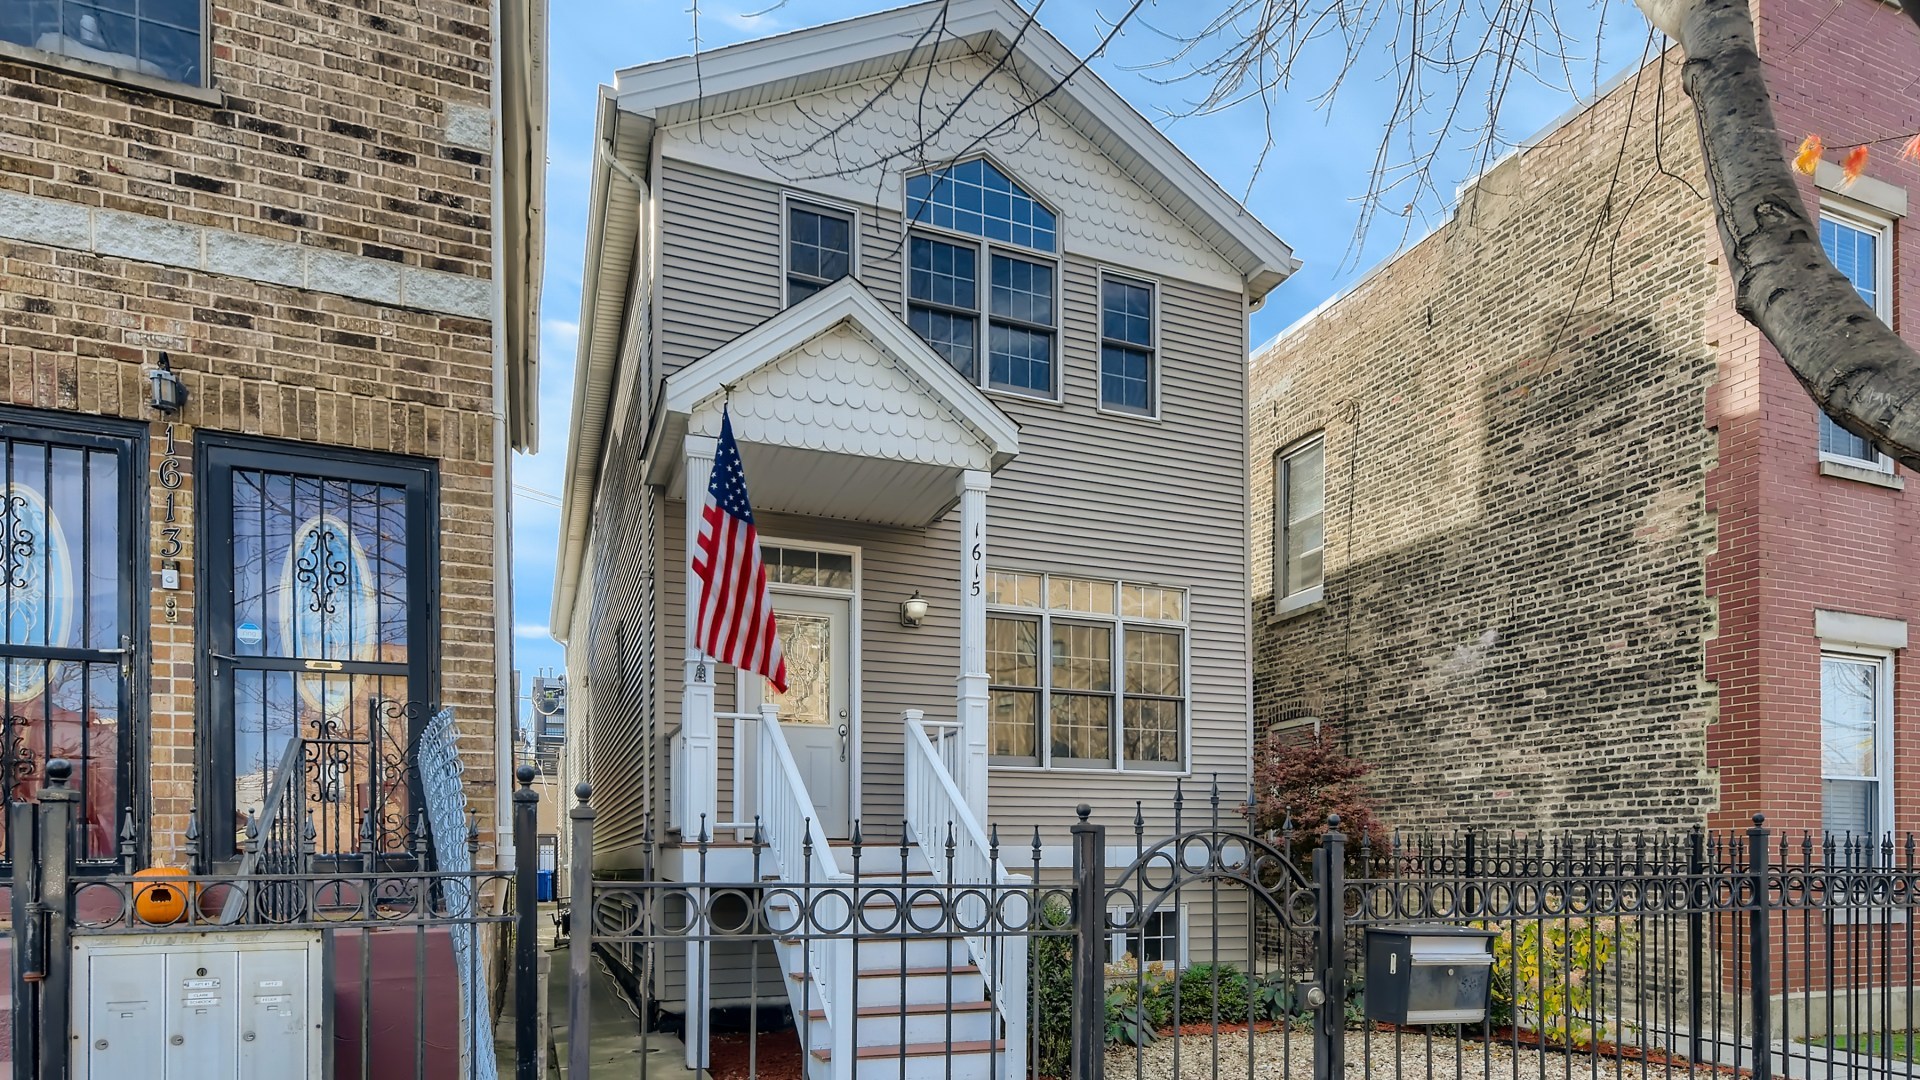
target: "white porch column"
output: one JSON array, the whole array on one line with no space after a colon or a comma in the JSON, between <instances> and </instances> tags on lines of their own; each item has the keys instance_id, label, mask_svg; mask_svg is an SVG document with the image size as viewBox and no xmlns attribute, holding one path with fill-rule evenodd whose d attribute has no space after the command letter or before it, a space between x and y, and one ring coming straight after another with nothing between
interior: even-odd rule
<instances>
[{"instance_id":1,"label":"white porch column","mask_svg":"<svg viewBox=\"0 0 1920 1080\"><path fill-rule=\"evenodd\" d=\"M673 784L684 785L686 817L682 824L684 842L701 837L703 815L706 834L710 836L717 808L717 743L714 704L715 666L696 643L696 614L702 586L693 569L705 495L711 476L718 442L714 437L688 435L685 440L686 497L685 502L685 654L681 730L685 750L684 775L672 777ZM706 943L694 939L706 932L700 920L694 921L686 944L687 992L686 1063L689 1069L706 1069L709 1063L710 957ZM705 889L691 889L690 902L704 904Z\"/></svg>"},{"instance_id":2,"label":"white porch column","mask_svg":"<svg viewBox=\"0 0 1920 1080\"><path fill-rule=\"evenodd\" d=\"M988 819L989 693L986 666L986 504L991 474L971 469L963 473L959 483L962 584L960 614L961 671L958 680L958 717L960 724L962 771L956 779L976 821L984 828Z\"/></svg>"}]
</instances>

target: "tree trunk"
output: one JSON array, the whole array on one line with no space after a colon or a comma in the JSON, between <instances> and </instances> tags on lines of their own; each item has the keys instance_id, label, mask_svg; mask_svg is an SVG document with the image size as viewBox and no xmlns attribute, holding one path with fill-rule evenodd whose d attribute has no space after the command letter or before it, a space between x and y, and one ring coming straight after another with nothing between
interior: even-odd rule
<instances>
[{"instance_id":1,"label":"tree trunk","mask_svg":"<svg viewBox=\"0 0 1920 1080\"><path fill-rule=\"evenodd\" d=\"M1816 221L1807 214L1772 112L1747 0L1636 0L1650 19L1682 45L1687 57L1683 73L1685 89L1693 101L1720 234L1734 283L1737 309L1770 340L1817 403L1845 428L1875 441L1909 468L1920 469L1920 357L1862 301L1850 282L1824 256ZM1907 0L1908 14L1920 25L1920 0Z\"/></svg>"}]
</instances>

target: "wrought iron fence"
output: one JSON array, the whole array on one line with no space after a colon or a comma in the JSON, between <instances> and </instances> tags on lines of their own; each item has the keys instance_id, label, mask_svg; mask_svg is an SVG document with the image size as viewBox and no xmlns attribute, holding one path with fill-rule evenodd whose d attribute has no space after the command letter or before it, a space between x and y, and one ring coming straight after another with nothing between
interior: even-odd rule
<instances>
[{"instance_id":1,"label":"wrought iron fence","mask_svg":"<svg viewBox=\"0 0 1920 1080\"><path fill-rule=\"evenodd\" d=\"M537 1025L536 808L532 766L522 766L514 798L515 866L493 870L429 865L427 858L397 868L369 841L358 854L314 865L311 818L274 816L266 833L249 833L273 857L254 860L245 876L211 874L152 877L128 873L74 874L71 767L55 758L38 802L10 807L9 835L15 851L33 850L35 858L14 860L11 882L13 967L12 1059L15 1077L65 1077L89 1064L88 1076L139 1053L142 1068L211 1030L173 1015L265 1002L317 1033L327 1080L491 1080L503 1056L523 1080L539 1075L547 1044ZM87 1025L89 960L103 946L187 958L267 946L317 949L319 1001L301 1001L299 983L280 973L270 982L240 986L242 968L175 972L140 990L144 1000L120 1005L164 1013L171 1044L124 1047ZM235 1034L240 1075L295 1075L291 1061L245 1066L246 1045L258 1037L244 1011ZM497 1056L492 1017L511 999L516 1019L512 1052ZM471 816L460 838L471 868L480 837ZM128 981L121 977L114 992L125 997Z\"/></svg>"},{"instance_id":2,"label":"wrought iron fence","mask_svg":"<svg viewBox=\"0 0 1920 1080\"><path fill-rule=\"evenodd\" d=\"M766 1077L1117 1078L1410 1076L1518 1080L1916 1076L1912 913L1920 888L1913 841L1784 836L1767 829L1518 836L1467 833L1346 840L1336 826L1317 842L1255 831L1214 796L1199 816L1151 838L1142 813L1110 834L1083 810L1066 824L1070 860L1028 826L1017 845L992 840L992 874L928 873L952 852L859 827L836 861L851 872L832 880L774 881L760 836L740 850L697 837L682 846L647 843L638 881L592 879L592 810L584 794L573 812L571 1026L585 1030L594 951L604 957L650 1051L665 1043L719 1080ZM1027 955L1027 1030L1012 1039L968 948ZM1408 1008L1451 977L1471 1016ZM681 1045L685 1008L712 1002L710 1046ZM1477 964L1406 941L1449 938L1481 952ZM583 1045L572 1072L589 1075Z\"/></svg>"}]
</instances>

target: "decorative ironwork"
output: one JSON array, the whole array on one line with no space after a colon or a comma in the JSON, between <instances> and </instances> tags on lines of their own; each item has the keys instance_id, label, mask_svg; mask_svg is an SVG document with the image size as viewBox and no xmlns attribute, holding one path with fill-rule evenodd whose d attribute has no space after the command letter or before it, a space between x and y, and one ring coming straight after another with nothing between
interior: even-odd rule
<instances>
[{"instance_id":1,"label":"decorative ironwork","mask_svg":"<svg viewBox=\"0 0 1920 1080\"><path fill-rule=\"evenodd\" d=\"M294 559L294 575L297 583L305 587L310 612L328 615L336 614L336 596L348 586L351 579L344 539L331 525L323 523L310 530L303 552Z\"/></svg>"},{"instance_id":2,"label":"decorative ironwork","mask_svg":"<svg viewBox=\"0 0 1920 1080\"><path fill-rule=\"evenodd\" d=\"M0 576L11 589L24 589L30 584L29 569L36 550L37 539L28 513L29 503L24 495L9 490L0 502L0 561Z\"/></svg>"}]
</instances>

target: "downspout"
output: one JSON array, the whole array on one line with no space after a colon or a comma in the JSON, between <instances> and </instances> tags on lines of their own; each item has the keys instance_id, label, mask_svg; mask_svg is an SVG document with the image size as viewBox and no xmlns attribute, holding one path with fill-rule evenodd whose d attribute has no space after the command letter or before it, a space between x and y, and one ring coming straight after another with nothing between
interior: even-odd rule
<instances>
[{"instance_id":1,"label":"downspout","mask_svg":"<svg viewBox=\"0 0 1920 1080\"><path fill-rule=\"evenodd\" d=\"M495 760L495 867L512 866L516 857L511 828L511 801L515 712L511 569L511 450L507 428L509 350L507 308L508 275L503 214L505 197L504 106L501 68L508 62L503 34L503 1L490 5L490 27L495 54L494 76L490 81L491 148L490 196L494 207L490 247L493 272L491 295L492 345L492 457L494 654Z\"/></svg>"}]
</instances>

